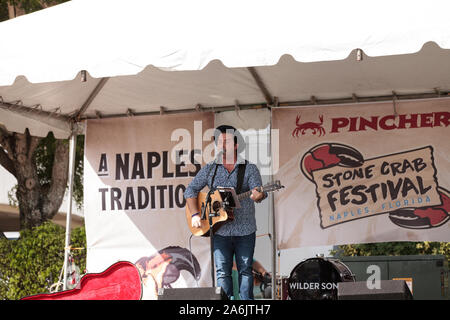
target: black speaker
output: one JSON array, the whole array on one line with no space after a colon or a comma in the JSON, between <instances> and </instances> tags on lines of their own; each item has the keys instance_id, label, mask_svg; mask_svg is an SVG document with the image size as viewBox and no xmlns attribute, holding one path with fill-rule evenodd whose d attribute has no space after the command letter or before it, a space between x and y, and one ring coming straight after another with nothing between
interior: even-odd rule
<instances>
[{"instance_id":1,"label":"black speaker","mask_svg":"<svg viewBox=\"0 0 450 320\"><path fill-rule=\"evenodd\" d=\"M221 287L202 287L198 288L173 288L159 289L158 294L158 300L228 300L227 296Z\"/></svg>"},{"instance_id":2,"label":"black speaker","mask_svg":"<svg viewBox=\"0 0 450 320\"><path fill-rule=\"evenodd\" d=\"M380 288L369 288L366 281L350 282L342 282L338 283L338 300L412 300L413 298L409 288L404 280L380 280Z\"/></svg>"}]
</instances>

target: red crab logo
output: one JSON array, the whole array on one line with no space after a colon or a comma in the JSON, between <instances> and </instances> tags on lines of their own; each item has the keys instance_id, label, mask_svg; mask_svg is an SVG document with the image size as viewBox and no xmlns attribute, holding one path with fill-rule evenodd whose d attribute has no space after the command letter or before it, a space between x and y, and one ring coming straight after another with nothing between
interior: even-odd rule
<instances>
[{"instance_id":1,"label":"red crab logo","mask_svg":"<svg viewBox=\"0 0 450 320\"><path fill-rule=\"evenodd\" d=\"M357 168L362 166L365 162L364 157L357 149L347 145L333 142L319 144L313 147L304 154L300 162L300 169L308 180L315 183L313 176L314 171L337 166L348 168ZM442 204L438 205L423 207L416 207L412 206L384 212L389 214L389 217L392 222L400 227L412 229L428 229L442 226L450 220L450 191L438 185L437 190Z\"/></svg>"},{"instance_id":2,"label":"red crab logo","mask_svg":"<svg viewBox=\"0 0 450 320\"><path fill-rule=\"evenodd\" d=\"M293 130L292 135L294 137L298 137L300 132L303 136L309 128L312 132L314 135L318 132L320 136L325 135L325 131L322 125L323 125L323 115L320 115L319 118L320 122L310 122L300 123L300 115L297 115L296 120L296 128Z\"/></svg>"}]
</instances>

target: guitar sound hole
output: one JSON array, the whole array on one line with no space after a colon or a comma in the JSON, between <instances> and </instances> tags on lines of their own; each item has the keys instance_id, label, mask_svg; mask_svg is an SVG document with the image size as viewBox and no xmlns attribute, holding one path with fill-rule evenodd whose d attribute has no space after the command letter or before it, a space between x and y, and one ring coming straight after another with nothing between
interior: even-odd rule
<instances>
[{"instance_id":1,"label":"guitar sound hole","mask_svg":"<svg viewBox=\"0 0 450 320\"><path fill-rule=\"evenodd\" d=\"M212 208L214 212L220 211L219 210L221 206L221 203L218 201L214 201L212 205Z\"/></svg>"}]
</instances>

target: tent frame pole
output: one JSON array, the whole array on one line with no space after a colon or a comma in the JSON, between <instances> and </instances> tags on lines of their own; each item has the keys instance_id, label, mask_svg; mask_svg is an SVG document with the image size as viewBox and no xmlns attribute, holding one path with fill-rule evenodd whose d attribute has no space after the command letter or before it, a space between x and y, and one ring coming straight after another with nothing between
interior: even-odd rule
<instances>
[{"instance_id":1,"label":"tent frame pole","mask_svg":"<svg viewBox=\"0 0 450 320\"><path fill-rule=\"evenodd\" d=\"M290 107L306 107L335 106L333 105L339 106L340 104L357 105L361 103L382 102L392 102L394 97L393 95L367 97L357 96L353 93L351 98L324 99L320 99L315 96L311 99L299 101L277 101L277 108ZM201 106L201 109L197 108L183 109L172 109L164 108L163 114L159 109L158 111L138 112L133 112L132 116L143 116L167 114L180 114L202 112L216 112L236 111L236 103L235 105L212 107ZM450 96L450 91L440 91L438 95L438 92L417 94L407 94L401 95L397 93L396 103L401 101L431 99L448 99ZM121 118L130 116L129 112L117 114L104 114L97 111L95 115L82 115L79 120ZM250 110L269 109L274 105L261 102L262 103L246 104L239 103L239 110Z\"/></svg>"},{"instance_id":2,"label":"tent frame pole","mask_svg":"<svg viewBox=\"0 0 450 320\"><path fill-rule=\"evenodd\" d=\"M270 193L270 203L271 201L270 208L272 219L271 241L272 253L271 262L272 276L271 283L272 287L271 298L272 300L276 300L276 278L277 272L276 268L277 244L276 225L275 212L274 197L274 193ZM272 142L272 107L270 113L269 140L270 138L269 144L271 159L270 171L271 183L273 183L273 163Z\"/></svg>"},{"instance_id":3,"label":"tent frame pole","mask_svg":"<svg viewBox=\"0 0 450 320\"><path fill-rule=\"evenodd\" d=\"M273 101L272 97L273 97L267 88L262 79L258 73L255 67L247 67L248 72L249 71L258 87L263 95L266 101L267 105L273 105Z\"/></svg>"},{"instance_id":4,"label":"tent frame pole","mask_svg":"<svg viewBox=\"0 0 450 320\"><path fill-rule=\"evenodd\" d=\"M73 195L73 189L74 179L76 146L77 134L75 130L72 131L69 142L69 161L68 184L68 192L66 220L65 244L64 253L64 271L63 286L63 290L67 290L67 285L69 256L71 248L70 244L71 232L71 222Z\"/></svg>"},{"instance_id":5,"label":"tent frame pole","mask_svg":"<svg viewBox=\"0 0 450 320\"><path fill-rule=\"evenodd\" d=\"M97 85L96 86L87 99L73 117L76 121L80 121L81 116L85 113L92 103L97 96L103 88L109 79L109 77L104 77L106 78L101 78Z\"/></svg>"}]
</instances>

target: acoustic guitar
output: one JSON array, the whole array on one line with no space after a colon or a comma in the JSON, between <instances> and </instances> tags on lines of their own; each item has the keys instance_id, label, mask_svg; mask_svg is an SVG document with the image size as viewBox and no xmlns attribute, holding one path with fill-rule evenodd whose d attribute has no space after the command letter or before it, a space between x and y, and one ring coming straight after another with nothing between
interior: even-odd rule
<instances>
[{"instance_id":1,"label":"acoustic guitar","mask_svg":"<svg viewBox=\"0 0 450 320\"><path fill-rule=\"evenodd\" d=\"M213 233L214 233L227 222L234 219L233 209L227 206L227 205L218 189L215 192L211 194L211 201L209 206L206 203L208 193L204 192L200 192L197 197L197 203L199 210L206 206L204 217L201 217L201 226L197 228L192 227L192 214L195 212L191 212L187 204L185 208L188 227L193 235L198 236L209 236L210 231L209 220L209 216L212 211L213 215L212 220ZM273 183L270 183L256 189L260 192L272 192L285 187L281 185L279 179ZM252 192L251 190L237 195L237 200L240 201L251 196ZM202 214L200 210L200 217Z\"/></svg>"}]
</instances>

